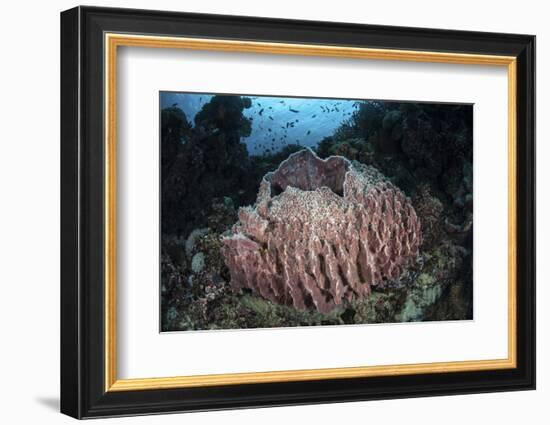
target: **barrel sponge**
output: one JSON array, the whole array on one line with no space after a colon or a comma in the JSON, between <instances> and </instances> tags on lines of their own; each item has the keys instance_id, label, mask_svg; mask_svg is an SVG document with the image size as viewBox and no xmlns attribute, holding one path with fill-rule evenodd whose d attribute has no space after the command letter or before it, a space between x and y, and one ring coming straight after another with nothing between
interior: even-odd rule
<instances>
[{"instance_id":1,"label":"barrel sponge","mask_svg":"<svg viewBox=\"0 0 550 425\"><path fill-rule=\"evenodd\" d=\"M340 155L321 160L312 150L306 149L290 155L275 172L267 173L262 179L255 204L240 209L237 223L233 226L231 235L224 237L222 253L230 272L232 289L248 288L265 298L279 304L290 305L297 309L315 308L324 314L346 301L368 296L372 287L382 286L389 280L396 280L418 255L421 238L420 222L408 198L375 168L350 161Z\"/></svg>"}]
</instances>

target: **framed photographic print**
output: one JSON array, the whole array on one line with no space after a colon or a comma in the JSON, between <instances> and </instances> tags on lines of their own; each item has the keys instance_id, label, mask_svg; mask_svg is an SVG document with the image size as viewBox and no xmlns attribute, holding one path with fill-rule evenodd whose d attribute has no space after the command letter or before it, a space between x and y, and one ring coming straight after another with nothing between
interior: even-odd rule
<instances>
[{"instance_id":1,"label":"framed photographic print","mask_svg":"<svg viewBox=\"0 0 550 425\"><path fill-rule=\"evenodd\" d=\"M530 389L535 388L535 137L534 132L535 36L119 9L79 7L61 13L61 191L62 195L61 368L61 412L79 418Z\"/></svg>"}]
</instances>

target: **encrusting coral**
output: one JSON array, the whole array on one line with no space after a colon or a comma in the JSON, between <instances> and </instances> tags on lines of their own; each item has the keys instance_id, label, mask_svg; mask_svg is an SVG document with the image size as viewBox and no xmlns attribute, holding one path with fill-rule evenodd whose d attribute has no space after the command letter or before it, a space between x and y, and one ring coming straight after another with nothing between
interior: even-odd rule
<instances>
[{"instance_id":1,"label":"encrusting coral","mask_svg":"<svg viewBox=\"0 0 550 425\"><path fill-rule=\"evenodd\" d=\"M234 290L248 288L265 298L279 304L289 305L301 310L312 307L325 314L344 302L367 296L373 286L383 286L386 281L398 279L402 272L418 255L421 238L420 222L408 198L373 167L350 161L338 155L322 160L311 150L305 149L289 156L275 172L267 173L262 179L255 205L239 209L239 220L233 227L231 235L223 238L223 255L231 276L231 284Z\"/></svg>"}]
</instances>

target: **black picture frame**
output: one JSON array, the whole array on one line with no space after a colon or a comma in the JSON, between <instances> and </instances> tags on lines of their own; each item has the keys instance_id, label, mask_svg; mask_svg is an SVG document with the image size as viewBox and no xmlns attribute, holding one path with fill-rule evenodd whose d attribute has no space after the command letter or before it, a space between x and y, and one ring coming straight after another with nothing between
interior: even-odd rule
<instances>
[{"instance_id":1,"label":"black picture frame","mask_svg":"<svg viewBox=\"0 0 550 425\"><path fill-rule=\"evenodd\" d=\"M321 22L91 7L77 7L61 13L61 412L76 418L82 418L320 403L535 389L535 37L530 35L504 34ZM105 391L104 292L104 201L105 173L103 137L104 133L104 36L106 32L146 34L286 43L303 43L337 46L514 56L517 60L517 366L512 369L321 380L113 392Z\"/></svg>"}]
</instances>

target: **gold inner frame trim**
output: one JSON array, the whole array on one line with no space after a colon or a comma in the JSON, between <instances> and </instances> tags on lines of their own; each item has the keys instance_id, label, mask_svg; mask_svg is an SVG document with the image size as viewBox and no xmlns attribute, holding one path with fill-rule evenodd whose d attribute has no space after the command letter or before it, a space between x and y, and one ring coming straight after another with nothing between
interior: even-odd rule
<instances>
[{"instance_id":1,"label":"gold inner frame trim","mask_svg":"<svg viewBox=\"0 0 550 425\"><path fill-rule=\"evenodd\" d=\"M424 373L441 373L506 369L515 368L517 364L517 345L516 294L517 228L516 157L517 153L516 92L517 80L515 56L505 56L348 47L325 45L293 44L264 42L134 35L106 33L104 41L105 51L105 188L105 330L105 391L126 391L264 383L404 375ZM503 359L350 367L202 375L121 379L117 379L116 270L116 233L116 195L117 77L117 51L120 46L131 47L161 48L290 55L315 56L397 61L502 66L507 68L508 76L508 357Z\"/></svg>"}]
</instances>

